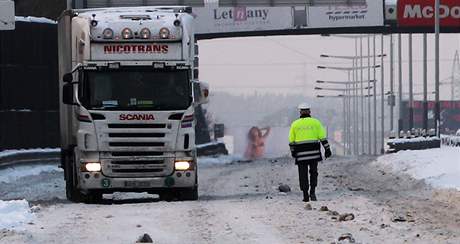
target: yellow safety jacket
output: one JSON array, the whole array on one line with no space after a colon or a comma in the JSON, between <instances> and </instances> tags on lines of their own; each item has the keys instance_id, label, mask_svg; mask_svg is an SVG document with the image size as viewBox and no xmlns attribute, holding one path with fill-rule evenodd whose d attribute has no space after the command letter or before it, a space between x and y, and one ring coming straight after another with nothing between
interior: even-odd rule
<instances>
[{"instance_id":1,"label":"yellow safety jacket","mask_svg":"<svg viewBox=\"0 0 460 244\"><path fill-rule=\"evenodd\" d=\"M321 140L326 139L326 132L320 121L314 118L310 117L305 117L307 118L302 118L298 119L292 123L290 130L289 137L289 142L292 143L315 140Z\"/></svg>"},{"instance_id":2,"label":"yellow safety jacket","mask_svg":"<svg viewBox=\"0 0 460 244\"><path fill-rule=\"evenodd\" d=\"M322 160L321 147L321 143L326 150L330 150L328 142L326 138L326 132L323 126L320 121L314 118L310 117L306 117L298 119L292 123L290 130L289 137L289 143L291 151L292 156L296 159L296 164L301 163L317 162Z\"/></svg>"}]
</instances>

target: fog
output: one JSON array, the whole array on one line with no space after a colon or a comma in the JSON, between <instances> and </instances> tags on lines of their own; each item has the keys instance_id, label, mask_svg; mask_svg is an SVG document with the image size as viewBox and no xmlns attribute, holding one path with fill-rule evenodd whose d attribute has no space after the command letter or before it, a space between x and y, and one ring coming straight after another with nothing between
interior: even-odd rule
<instances>
[{"instance_id":1,"label":"fog","mask_svg":"<svg viewBox=\"0 0 460 244\"><path fill-rule=\"evenodd\" d=\"M338 95L337 91L315 91L316 80L347 81L349 77L345 71L323 70L317 69L317 65L351 67L351 60L319 58L321 54L351 56L355 54L354 40L341 37L303 36L270 36L265 37L231 38L199 41L200 55L200 79L209 83L211 91L211 102L207 105L208 119L211 123L225 123L226 133L233 142L231 146L235 154L242 155L245 149L248 130L253 126L274 128L267 139L266 148L266 156L279 156L288 152L288 129L292 121L298 116L295 107L301 102L311 103L313 116L318 117L328 129L329 138L335 138L343 125L342 99L317 99L316 95ZM440 76L442 81L440 99L450 99L451 84L449 84L452 73L452 64L455 51L460 49L460 34L442 34L441 39L441 51ZM422 92L422 35L418 34L413 36L414 70L414 93ZM429 34L428 61L429 91L434 90L434 36ZM408 92L408 46L407 35L403 35L403 92ZM385 57L385 92L390 90L389 46L390 40L389 36L385 36L385 53L389 56ZM394 35L395 61L394 68L394 88L396 92L398 82L397 49L397 35ZM363 53L367 54L367 36L363 40ZM376 53L380 54L380 35L376 38L377 48ZM380 95L380 70L377 70L378 90ZM366 70L363 75L367 79ZM363 65L367 66L366 58ZM423 97L415 96L416 100ZM435 99L430 94L429 99ZM370 38L372 52L372 38Z\"/></svg>"}]
</instances>

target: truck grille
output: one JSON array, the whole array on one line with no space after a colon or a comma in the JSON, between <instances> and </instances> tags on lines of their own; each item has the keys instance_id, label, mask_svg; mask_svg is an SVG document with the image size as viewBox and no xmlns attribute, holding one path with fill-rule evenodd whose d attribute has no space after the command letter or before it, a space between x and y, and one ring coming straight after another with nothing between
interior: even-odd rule
<instances>
[{"instance_id":1,"label":"truck grille","mask_svg":"<svg viewBox=\"0 0 460 244\"><path fill-rule=\"evenodd\" d=\"M132 177L156 177L169 175L173 173L174 169L174 155L173 153L176 141L176 137L171 124L161 123L105 123L101 120L98 133L102 135L100 143L101 150L102 168L104 174L111 177L129 178ZM181 123L179 121L173 123Z\"/></svg>"},{"instance_id":2,"label":"truck grille","mask_svg":"<svg viewBox=\"0 0 460 244\"><path fill-rule=\"evenodd\" d=\"M163 147L165 144L161 142L111 142L110 141L109 146L114 147Z\"/></svg>"},{"instance_id":3,"label":"truck grille","mask_svg":"<svg viewBox=\"0 0 460 244\"><path fill-rule=\"evenodd\" d=\"M165 137L165 133L108 133L109 137L114 138L124 138L135 137L139 137L146 138L144 137L158 138Z\"/></svg>"},{"instance_id":4,"label":"truck grille","mask_svg":"<svg viewBox=\"0 0 460 244\"><path fill-rule=\"evenodd\" d=\"M111 156L114 157L132 157L139 156L161 156L165 153L162 152L148 151L129 151L125 152L111 152Z\"/></svg>"},{"instance_id":5,"label":"truck grille","mask_svg":"<svg viewBox=\"0 0 460 244\"><path fill-rule=\"evenodd\" d=\"M166 128L166 124L108 124L108 128L118 129L122 129L139 128L137 129L146 128L150 128L157 129Z\"/></svg>"},{"instance_id":6,"label":"truck grille","mask_svg":"<svg viewBox=\"0 0 460 244\"><path fill-rule=\"evenodd\" d=\"M112 171L115 173L156 173L161 172L164 170L162 169L113 169Z\"/></svg>"},{"instance_id":7,"label":"truck grille","mask_svg":"<svg viewBox=\"0 0 460 244\"><path fill-rule=\"evenodd\" d=\"M138 160L134 161L112 161L112 164L126 165L139 164L144 164L142 165L149 164L163 164L163 160Z\"/></svg>"}]
</instances>

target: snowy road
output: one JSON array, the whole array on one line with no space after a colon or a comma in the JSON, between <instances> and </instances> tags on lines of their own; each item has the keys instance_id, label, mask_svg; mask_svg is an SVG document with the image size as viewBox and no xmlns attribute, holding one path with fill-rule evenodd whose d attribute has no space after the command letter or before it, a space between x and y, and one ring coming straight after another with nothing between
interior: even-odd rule
<instances>
[{"instance_id":1,"label":"snowy road","mask_svg":"<svg viewBox=\"0 0 460 244\"><path fill-rule=\"evenodd\" d=\"M199 166L200 200L195 202L160 202L155 198L131 200L112 200L100 205L73 204L64 200L62 172L53 171L11 180L0 187L0 200L24 199L35 205L39 205L40 209L30 223L16 229L0 231L0 243L134 243L141 234L148 233L156 243L329 243L337 241L342 234L351 233L357 243L460 243L460 195L456 192L434 190L422 182L403 175L396 175L390 170L367 159L355 160L343 158L337 158L320 164L320 184L317 195L320 201L311 203L310 211L302 201L297 179L297 170L291 159L264 160L248 163L239 162L222 164L208 163ZM331 211L354 214L355 220L338 221ZM280 182L290 185L293 191L287 194L280 194L277 189ZM320 211L321 206L327 206L330 211Z\"/></svg>"}]
</instances>

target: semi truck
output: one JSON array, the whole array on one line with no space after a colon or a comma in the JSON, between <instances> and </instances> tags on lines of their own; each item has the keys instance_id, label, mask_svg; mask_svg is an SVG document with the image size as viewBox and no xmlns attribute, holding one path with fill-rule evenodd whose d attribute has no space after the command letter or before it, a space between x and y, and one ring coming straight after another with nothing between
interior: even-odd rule
<instances>
[{"instance_id":1,"label":"semi truck","mask_svg":"<svg viewBox=\"0 0 460 244\"><path fill-rule=\"evenodd\" d=\"M61 166L64 170L67 198L74 202L99 202L104 194L119 192L146 192L159 195L161 200L196 200L198 196L198 182L194 127L196 106L208 102L208 84L196 80L197 46L194 35L194 21L190 7L156 7L128 7L66 10L58 20L59 58L60 97Z\"/></svg>"}]
</instances>

